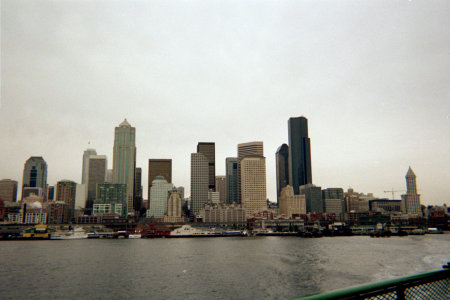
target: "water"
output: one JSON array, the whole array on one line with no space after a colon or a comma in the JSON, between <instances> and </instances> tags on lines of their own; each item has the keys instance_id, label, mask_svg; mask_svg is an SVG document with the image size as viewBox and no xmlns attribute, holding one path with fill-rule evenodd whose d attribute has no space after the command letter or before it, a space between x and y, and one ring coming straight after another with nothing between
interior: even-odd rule
<instances>
[{"instance_id":1,"label":"water","mask_svg":"<svg viewBox=\"0 0 450 300\"><path fill-rule=\"evenodd\" d=\"M450 260L450 234L385 238L349 237L306 239L291 237L217 238L193 239L80 240L44 241L0 241L0 299L122 299L126 298L145 299L283 299L360 284L383 280L439 269Z\"/></svg>"}]
</instances>

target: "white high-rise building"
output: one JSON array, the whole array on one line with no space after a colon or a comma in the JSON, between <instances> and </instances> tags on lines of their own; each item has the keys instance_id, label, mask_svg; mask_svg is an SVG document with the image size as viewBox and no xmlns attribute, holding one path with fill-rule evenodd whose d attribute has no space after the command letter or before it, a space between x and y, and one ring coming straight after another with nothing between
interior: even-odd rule
<instances>
[{"instance_id":1,"label":"white high-rise building","mask_svg":"<svg viewBox=\"0 0 450 300\"><path fill-rule=\"evenodd\" d=\"M242 205L245 209L247 217L257 212L267 210L266 185L266 166L265 157L261 156L246 156L240 161L241 201Z\"/></svg>"},{"instance_id":2,"label":"white high-rise building","mask_svg":"<svg viewBox=\"0 0 450 300\"><path fill-rule=\"evenodd\" d=\"M406 179L407 190L406 194L401 196L402 198L402 210L409 215L418 216L422 216L420 201L420 196L417 192L416 180L416 176L410 166L405 177Z\"/></svg>"},{"instance_id":3,"label":"white high-rise building","mask_svg":"<svg viewBox=\"0 0 450 300\"><path fill-rule=\"evenodd\" d=\"M115 133L113 153L113 183L127 184L127 215L134 215L134 210L133 201L134 196L133 192L134 188L134 180L136 161L135 131L135 128L130 125L126 119L115 129Z\"/></svg>"},{"instance_id":4,"label":"white high-rise building","mask_svg":"<svg viewBox=\"0 0 450 300\"><path fill-rule=\"evenodd\" d=\"M198 215L200 212L204 204L208 203L208 195L209 175L208 160L203 154L199 153L191 153L191 193L190 197L191 201L191 210L193 214Z\"/></svg>"}]
</instances>

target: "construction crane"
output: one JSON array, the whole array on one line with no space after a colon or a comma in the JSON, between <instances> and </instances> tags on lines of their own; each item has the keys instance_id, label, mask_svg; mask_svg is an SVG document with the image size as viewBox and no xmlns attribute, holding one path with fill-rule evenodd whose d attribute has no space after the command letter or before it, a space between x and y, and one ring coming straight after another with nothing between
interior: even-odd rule
<instances>
[{"instance_id":1,"label":"construction crane","mask_svg":"<svg viewBox=\"0 0 450 300\"><path fill-rule=\"evenodd\" d=\"M395 200L394 195L394 193L398 192L402 192L405 190L394 190L392 187L391 190L385 191L383 192L386 193L392 193L392 200Z\"/></svg>"}]
</instances>

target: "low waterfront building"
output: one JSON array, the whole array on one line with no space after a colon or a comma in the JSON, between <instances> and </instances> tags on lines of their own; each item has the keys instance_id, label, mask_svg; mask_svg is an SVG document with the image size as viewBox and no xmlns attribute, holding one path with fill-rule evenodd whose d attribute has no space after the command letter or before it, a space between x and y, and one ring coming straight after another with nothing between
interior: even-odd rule
<instances>
[{"instance_id":1,"label":"low waterfront building","mask_svg":"<svg viewBox=\"0 0 450 300\"><path fill-rule=\"evenodd\" d=\"M400 212L401 212L401 200L378 199L377 199L373 200L369 200L370 211L383 213Z\"/></svg>"},{"instance_id":2,"label":"low waterfront building","mask_svg":"<svg viewBox=\"0 0 450 300\"><path fill-rule=\"evenodd\" d=\"M231 204L220 203L218 204L205 204L201 211L200 215L203 217L203 222L212 223L242 223L246 222L246 215L244 207L240 204L235 203Z\"/></svg>"}]
</instances>

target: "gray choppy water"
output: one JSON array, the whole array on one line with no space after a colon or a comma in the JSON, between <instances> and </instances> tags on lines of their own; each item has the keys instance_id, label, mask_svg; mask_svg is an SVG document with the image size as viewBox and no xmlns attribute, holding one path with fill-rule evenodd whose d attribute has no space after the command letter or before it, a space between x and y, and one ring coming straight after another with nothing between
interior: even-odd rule
<instances>
[{"instance_id":1,"label":"gray choppy water","mask_svg":"<svg viewBox=\"0 0 450 300\"><path fill-rule=\"evenodd\" d=\"M180 299L283 299L355 285L368 283L438 269L450 260L450 234L383 238L353 237L306 239L290 237L224 238L198 239L85 240L63 241L0 241L0 299Z\"/></svg>"}]
</instances>

